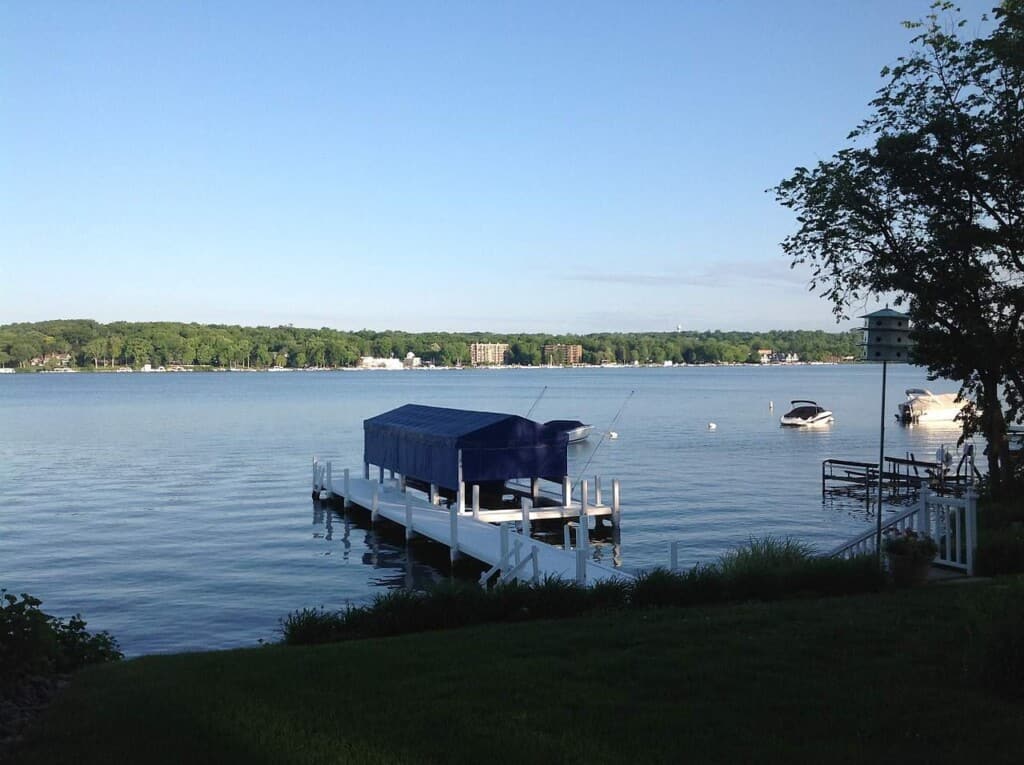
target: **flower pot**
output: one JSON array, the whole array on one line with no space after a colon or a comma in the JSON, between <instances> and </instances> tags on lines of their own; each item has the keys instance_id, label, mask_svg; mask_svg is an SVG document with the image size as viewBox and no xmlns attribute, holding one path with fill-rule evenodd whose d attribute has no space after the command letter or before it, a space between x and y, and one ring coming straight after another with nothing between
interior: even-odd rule
<instances>
[{"instance_id":1,"label":"flower pot","mask_svg":"<svg viewBox=\"0 0 1024 765\"><path fill-rule=\"evenodd\" d=\"M900 554L888 553L888 568L895 585L902 587L907 587L919 585L927 581L932 559Z\"/></svg>"}]
</instances>

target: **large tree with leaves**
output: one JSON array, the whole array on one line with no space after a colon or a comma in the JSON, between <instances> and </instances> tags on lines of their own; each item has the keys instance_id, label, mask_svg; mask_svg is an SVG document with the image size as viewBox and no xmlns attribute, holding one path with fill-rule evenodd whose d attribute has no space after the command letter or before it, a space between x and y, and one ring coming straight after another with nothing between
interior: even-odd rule
<instances>
[{"instance_id":1,"label":"large tree with leaves","mask_svg":"<svg viewBox=\"0 0 1024 765\"><path fill-rule=\"evenodd\" d=\"M1007 424L1020 418L1024 383L1024 117L1024 0L1007 0L993 12L992 31L987 37L965 37L966 21L950 3L936 3L927 19L906 25L916 31L912 52L881 72L885 81L871 105L872 113L848 136L849 146L811 169L800 167L773 190L779 202L797 213L798 229L781 243L793 266L810 266L811 286L832 302L837 319L846 318L870 296L887 295L913 318L916 360L932 374L961 382L961 394L970 401L964 434L982 432L988 442L988 466L993 495L1006 495L1014 484L1007 444Z\"/></svg>"}]
</instances>

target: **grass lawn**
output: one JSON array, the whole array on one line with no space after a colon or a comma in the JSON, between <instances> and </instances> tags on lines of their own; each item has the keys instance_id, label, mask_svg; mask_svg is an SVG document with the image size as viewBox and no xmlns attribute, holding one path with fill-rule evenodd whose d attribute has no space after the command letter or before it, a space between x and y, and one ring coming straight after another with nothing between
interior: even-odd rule
<instances>
[{"instance_id":1,"label":"grass lawn","mask_svg":"<svg viewBox=\"0 0 1024 765\"><path fill-rule=\"evenodd\" d=\"M988 624L1014 609L1023 610L1024 581L998 578L988 582L937 585L867 596L699 608L624 612L589 618L507 624L301 648L270 647L211 653L148 657L82 671L13 756L14 763L533 763L943 763L1020 763L1024 752L1024 703L1001 699L979 683L973 670Z\"/></svg>"}]
</instances>

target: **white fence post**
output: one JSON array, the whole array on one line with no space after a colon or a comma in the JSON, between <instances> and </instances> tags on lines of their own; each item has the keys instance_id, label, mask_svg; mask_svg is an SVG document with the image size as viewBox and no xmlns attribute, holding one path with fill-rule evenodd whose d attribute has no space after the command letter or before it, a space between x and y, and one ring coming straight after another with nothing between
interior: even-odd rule
<instances>
[{"instance_id":1,"label":"white fence post","mask_svg":"<svg viewBox=\"0 0 1024 765\"><path fill-rule=\"evenodd\" d=\"M571 548L571 532L570 525L567 521L567 523L563 524L563 546L565 551L569 551Z\"/></svg>"},{"instance_id":2,"label":"white fence post","mask_svg":"<svg viewBox=\"0 0 1024 765\"><path fill-rule=\"evenodd\" d=\"M926 485L923 485L920 491L918 502L919 506L916 525L919 533L930 537L932 533L932 524L929 510L930 490ZM938 527L936 522L936 531L938 531Z\"/></svg>"},{"instance_id":3,"label":"white fence post","mask_svg":"<svg viewBox=\"0 0 1024 765\"><path fill-rule=\"evenodd\" d=\"M510 539L509 540L510 527L509 523L502 523L499 525L500 545L500 562L503 569L508 566L509 549Z\"/></svg>"},{"instance_id":4,"label":"white fence post","mask_svg":"<svg viewBox=\"0 0 1024 765\"><path fill-rule=\"evenodd\" d=\"M531 534L531 529L529 499L524 496L521 501L522 532L524 536L528 538Z\"/></svg>"},{"instance_id":5,"label":"white fence post","mask_svg":"<svg viewBox=\"0 0 1024 765\"><path fill-rule=\"evenodd\" d=\"M532 567L532 580L534 584L538 584L540 579L539 568L539 564L538 547L534 544L531 551Z\"/></svg>"},{"instance_id":6,"label":"white fence post","mask_svg":"<svg viewBox=\"0 0 1024 765\"><path fill-rule=\"evenodd\" d=\"M585 548L589 547L589 538L588 534L589 528L589 521L587 513L587 481L582 481L582 491L580 507L578 518L579 526L577 530L577 548Z\"/></svg>"},{"instance_id":7,"label":"white fence post","mask_svg":"<svg viewBox=\"0 0 1024 765\"><path fill-rule=\"evenodd\" d=\"M563 506L567 508L571 506L572 494L572 484L569 476L565 476L563 479Z\"/></svg>"},{"instance_id":8,"label":"white fence post","mask_svg":"<svg viewBox=\"0 0 1024 765\"><path fill-rule=\"evenodd\" d=\"M458 458L457 481L457 500L456 504L458 513L464 513L466 508L465 493L465 487L463 471L462 451L460 448L457 453Z\"/></svg>"},{"instance_id":9,"label":"white fence post","mask_svg":"<svg viewBox=\"0 0 1024 765\"><path fill-rule=\"evenodd\" d=\"M458 507L456 503L449 508L450 522L450 534L451 538L450 553L450 559L453 563L459 557L458 538Z\"/></svg>"},{"instance_id":10,"label":"white fence post","mask_svg":"<svg viewBox=\"0 0 1024 765\"><path fill-rule=\"evenodd\" d=\"M973 484L968 485L964 496L965 504L965 525L966 531L965 535L966 547L966 572L968 576L974 576L974 550L976 534L977 514L976 500L977 499Z\"/></svg>"},{"instance_id":11,"label":"white fence post","mask_svg":"<svg viewBox=\"0 0 1024 765\"><path fill-rule=\"evenodd\" d=\"M472 486L472 510L474 519L480 520L480 487L477 483Z\"/></svg>"},{"instance_id":12,"label":"white fence post","mask_svg":"<svg viewBox=\"0 0 1024 765\"><path fill-rule=\"evenodd\" d=\"M587 548L579 545L579 536L580 532L578 529L577 532L576 569L576 582L578 586L582 587L586 586L586 564Z\"/></svg>"}]
</instances>

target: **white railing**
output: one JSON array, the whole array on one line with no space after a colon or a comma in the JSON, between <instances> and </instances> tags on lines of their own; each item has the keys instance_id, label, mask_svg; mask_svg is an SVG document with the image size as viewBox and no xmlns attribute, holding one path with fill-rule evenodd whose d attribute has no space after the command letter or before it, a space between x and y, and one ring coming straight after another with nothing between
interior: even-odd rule
<instances>
[{"instance_id":1,"label":"white railing","mask_svg":"<svg viewBox=\"0 0 1024 765\"><path fill-rule=\"evenodd\" d=\"M936 540L939 551L934 561L936 565L962 570L969 575L974 574L974 552L977 524L976 495L969 486L963 497L942 496L923 488L916 503L886 520L882 527L883 533L890 530L903 531L910 529ZM877 528L865 532L826 553L826 557L842 557L847 558L876 552Z\"/></svg>"}]
</instances>

